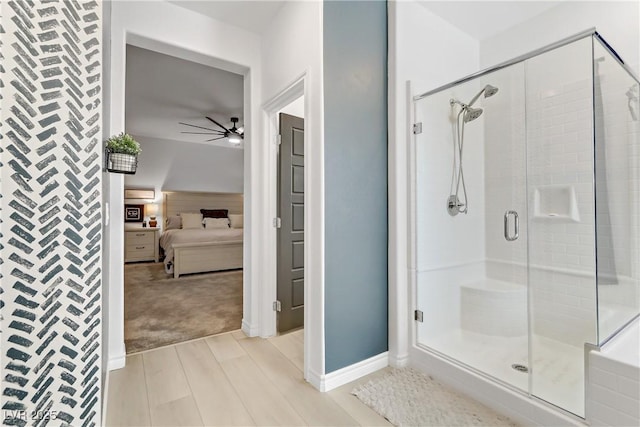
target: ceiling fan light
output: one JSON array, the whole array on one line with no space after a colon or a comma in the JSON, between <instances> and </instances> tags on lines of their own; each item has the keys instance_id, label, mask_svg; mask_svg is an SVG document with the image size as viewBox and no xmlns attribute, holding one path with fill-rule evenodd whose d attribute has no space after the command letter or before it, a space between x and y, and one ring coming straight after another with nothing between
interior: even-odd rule
<instances>
[{"instance_id":1,"label":"ceiling fan light","mask_svg":"<svg viewBox=\"0 0 640 427\"><path fill-rule=\"evenodd\" d=\"M228 128L209 116L205 116L206 119L220 128L220 129L190 124L182 122L179 122L179 124L198 129L201 131L185 132L180 133L193 134L201 134L215 137L206 140L206 142L221 140L226 139L227 142L233 145L239 146L242 142L244 138L244 127L238 128L236 126L239 121L238 117L231 117L232 127Z\"/></svg>"},{"instance_id":2,"label":"ceiling fan light","mask_svg":"<svg viewBox=\"0 0 640 427\"><path fill-rule=\"evenodd\" d=\"M239 144L242 142L242 138L238 135L234 134L230 134L228 138L228 142L232 144Z\"/></svg>"}]
</instances>

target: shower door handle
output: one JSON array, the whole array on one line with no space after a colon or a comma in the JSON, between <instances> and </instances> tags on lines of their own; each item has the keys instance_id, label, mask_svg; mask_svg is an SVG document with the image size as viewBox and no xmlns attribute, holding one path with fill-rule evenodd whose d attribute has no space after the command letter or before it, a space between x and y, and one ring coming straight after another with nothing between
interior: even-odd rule
<instances>
[{"instance_id":1,"label":"shower door handle","mask_svg":"<svg viewBox=\"0 0 640 427\"><path fill-rule=\"evenodd\" d=\"M504 217L504 236L507 241L514 241L518 239L519 235L519 221L518 212L510 210L505 212ZM510 234L509 225L509 217L513 215L514 221L514 230L513 234Z\"/></svg>"}]
</instances>

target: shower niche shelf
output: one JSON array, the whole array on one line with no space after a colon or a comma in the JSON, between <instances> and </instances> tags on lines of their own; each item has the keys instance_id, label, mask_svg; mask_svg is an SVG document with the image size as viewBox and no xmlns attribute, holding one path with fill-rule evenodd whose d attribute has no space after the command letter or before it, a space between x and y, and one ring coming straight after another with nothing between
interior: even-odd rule
<instances>
[{"instance_id":1,"label":"shower niche shelf","mask_svg":"<svg viewBox=\"0 0 640 427\"><path fill-rule=\"evenodd\" d=\"M535 188L533 194L533 220L539 221L562 222L580 222L580 218L574 185L550 185L548 186L540 186Z\"/></svg>"}]
</instances>

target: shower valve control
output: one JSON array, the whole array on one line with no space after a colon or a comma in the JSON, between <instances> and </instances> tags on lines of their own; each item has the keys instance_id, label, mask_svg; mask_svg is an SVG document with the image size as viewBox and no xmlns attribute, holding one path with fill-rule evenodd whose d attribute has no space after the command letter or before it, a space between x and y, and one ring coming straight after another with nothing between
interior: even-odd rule
<instances>
[{"instance_id":1,"label":"shower valve control","mask_svg":"<svg viewBox=\"0 0 640 427\"><path fill-rule=\"evenodd\" d=\"M467 210L464 203L462 203L456 195L450 195L447 200L447 209L448 213L452 216L456 216L457 214L462 213L466 214Z\"/></svg>"}]
</instances>

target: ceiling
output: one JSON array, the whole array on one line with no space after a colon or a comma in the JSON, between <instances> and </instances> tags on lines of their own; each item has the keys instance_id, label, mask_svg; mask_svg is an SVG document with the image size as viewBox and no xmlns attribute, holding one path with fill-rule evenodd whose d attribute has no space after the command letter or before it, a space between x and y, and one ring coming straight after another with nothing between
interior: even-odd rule
<instances>
[{"instance_id":1,"label":"ceiling","mask_svg":"<svg viewBox=\"0 0 640 427\"><path fill-rule=\"evenodd\" d=\"M184 122L200 126L216 128L203 117L207 114L231 128L230 116L238 116L242 126L243 96L243 77L240 75L133 46L127 46L126 126L127 132L141 136L223 146L230 146L226 141L205 142L208 136L184 134L180 131L195 130L177 123ZM477 40L484 40L558 5L562 1L421 1L420 4ZM259 34L263 32L285 3L285 1L204 1L175 0L171 3L237 26Z\"/></svg>"},{"instance_id":2,"label":"ceiling","mask_svg":"<svg viewBox=\"0 0 640 427\"><path fill-rule=\"evenodd\" d=\"M286 1L247 1L243 0L227 1L202 1L174 0L169 2L171 3L228 23L242 28L261 35Z\"/></svg>"},{"instance_id":3,"label":"ceiling","mask_svg":"<svg viewBox=\"0 0 640 427\"><path fill-rule=\"evenodd\" d=\"M199 131L179 124L183 122L216 129L214 124L205 119L204 115L209 115L227 127L231 127L230 117L237 116L243 125L243 76L152 51L127 45L127 57L125 127L128 133L140 136L200 143L214 136L181 134L181 131ZM224 140L205 143L220 146L231 146Z\"/></svg>"},{"instance_id":4,"label":"ceiling","mask_svg":"<svg viewBox=\"0 0 640 427\"><path fill-rule=\"evenodd\" d=\"M478 40L484 40L561 4L563 0L549 0L473 1L443 0L439 1L423 0L420 4L468 34ZM256 0L199 1L187 0L173 0L169 2L256 33L262 34L286 1Z\"/></svg>"},{"instance_id":5,"label":"ceiling","mask_svg":"<svg viewBox=\"0 0 640 427\"><path fill-rule=\"evenodd\" d=\"M421 5L479 41L485 40L548 10L561 4L563 1L453 1L420 1Z\"/></svg>"}]
</instances>

